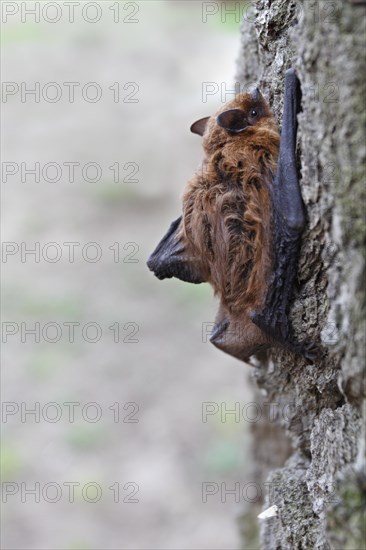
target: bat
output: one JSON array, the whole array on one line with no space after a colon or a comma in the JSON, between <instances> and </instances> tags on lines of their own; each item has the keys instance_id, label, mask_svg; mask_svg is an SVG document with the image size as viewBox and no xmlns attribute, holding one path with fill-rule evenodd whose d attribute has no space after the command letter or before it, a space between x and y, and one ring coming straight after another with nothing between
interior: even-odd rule
<instances>
[{"instance_id":1,"label":"bat","mask_svg":"<svg viewBox=\"0 0 366 550\"><path fill-rule=\"evenodd\" d=\"M239 94L211 117L205 117L192 124L191 131L203 137L204 158L201 167L187 183L182 200L182 215L171 224L167 232L148 259L147 265L159 280L174 277L183 281L197 284L207 282L212 286L220 304L210 340L217 348L243 361L248 361L249 357L273 347L281 346L312 361L316 358L316 348L311 342L297 342L288 316L291 302L305 217L297 172L296 155L297 115L301 109L301 87L295 71L289 68L285 76L284 110L281 136L274 116L258 88L248 93Z\"/></svg>"}]
</instances>

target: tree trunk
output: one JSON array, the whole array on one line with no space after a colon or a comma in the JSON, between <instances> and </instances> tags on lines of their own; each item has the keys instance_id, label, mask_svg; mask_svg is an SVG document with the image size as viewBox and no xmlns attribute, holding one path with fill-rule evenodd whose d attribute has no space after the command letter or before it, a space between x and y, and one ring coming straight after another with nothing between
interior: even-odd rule
<instances>
[{"instance_id":1,"label":"tree trunk","mask_svg":"<svg viewBox=\"0 0 366 550\"><path fill-rule=\"evenodd\" d=\"M303 111L299 117L299 137L302 193L307 212L307 229L304 233L298 277L291 317L298 338L321 342L325 350L324 358L313 365L284 351L273 354L271 360L260 359L253 372L258 401L274 404L273 410L277 411L276 425L270 419L254 426L254 443L257 481L271 484L262 510L276 504L278 510L275 516L260 520L261 549L365 549L364 512L366 485L363 426L361 419L365 339L364 313L365 309L365 289L363 285L365 228L364 220L365 164L365 4L350 0L320 1L258 0L245 10L242 26L242 47L238 65L238 80L245 86L255 82L259 84L281 123L284 74L291 65L297 70L303 93ZM248 533L248 513L243 516L244 548L252 548L252 533Z\"/></svg>"}]
</instances>

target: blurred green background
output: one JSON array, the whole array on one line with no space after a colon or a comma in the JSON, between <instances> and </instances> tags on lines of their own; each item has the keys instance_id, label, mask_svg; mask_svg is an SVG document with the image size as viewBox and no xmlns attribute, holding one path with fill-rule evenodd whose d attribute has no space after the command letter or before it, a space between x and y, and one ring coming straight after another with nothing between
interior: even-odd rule
<instances>
[{"instance_id":1,"label":"blurred green background","mask_svg":"<svg viewBox=\"0 0 366 550\"><path fill-rule=\"evenodd\" d=\"M2 479L20 489L3 504L2 547L8 549L238 549L239 538L235 521L243 505L230 498L223 504L218 496L202 502L202 482L245 482L249 466L246 450L248 425L231 417L222 423L218 414L202 423L202 402L225 402L228 407L251 401L247 385L248 367L202 342L202 323L213 322L217 305L208 285L190 285L174 280L159 282L146 268L146 259L180 210L180 197L185 183L202 159L200 139L188 132L192 121L212 113L221 105L219 93L202 102L202 82L225 83L230 88L235 76L235 61L239 47L239 24L232 15L223 22L220 12L202 21L202 1L120 3L120 22L113 22L117 2L100 2L102 17L96 24L85 21L75 7L75 22L69 23L63 1L61 21L52 23L29 16L22 23L20 11L2 25L2 77L5 82L25 83L28 88L56 81L64 91L58 102L36 101L29 95L22 103L20 93L8 96L2 105L2 161L41 167L50 162L99 163L103 177L95 183L83 180L80 167L75 170L75 182L69 182L66 167L59 181L35 181L31 174L21 181L21 171L2 182L3 240L32 248L54 242L61 246L62 258L54 263L28 255L23 262L20 253L9 256L3 267L3 322L15 322L20 329L3 345L2 400L19 406L19 412L8 416L2 431ZM36 322L64 327L61 338L53 344L41 336L38 344L30 334L21 342L21 323L31 329ZM129 172L126 162L138 165L137 182L114 182L110 166L120 162L122 180ZM84 101L79 89L87 82L97 82L104 92L99 102ZM104 253L97 263L85 261L79 253L82 245L96 241ZM91 343L82 337L80 326L94 322L103 330L99 342ZM81 489L88 482L98 483L103 492L99 502L86 502ZM97 422L86 421L81 414L82 406L95 401L103 414ZM42 497L42 486L54 482L64 489L57 503ZM63 414L57 422L49 421L41 409L50 402L57 403ZM138 484L138 503L122 502L131 491L123 488L127 482ZM137 103L121 101L133 88L122 89L128 81L138 84ZM21 482L29 489L40 482L40 503L31 494L22 499ZM39 422L31 414L21 417L22 402L30 410L38 403L41 411ZM64 82L79 82L73 104L68 99ZM64 242L78 242L73 263L69 262ZM137 423L121 421L132 409L123 405L135 402ZM64 323L77 322L74 342L70 342ZM70 422L66 402L78 402L74 422ZM114 102L110 85L120 82L120 102ZM70 503L66 483L77 482L74 501ZM121 489L120 502L114 502L111 486L117 482ZM127 322L136 328L135 342L122 342L130 332ZM111 246L120 242L120 261L115 263ZM115 343L111 326L120 323L120 341ZM120 422L114 422L113 403L120 403ZM133 12L137 4L136 24L121 20ZM34 8L34 1L14 4ZM125 261L133 251L134 262Z\"/></svg>"}]
</instances>

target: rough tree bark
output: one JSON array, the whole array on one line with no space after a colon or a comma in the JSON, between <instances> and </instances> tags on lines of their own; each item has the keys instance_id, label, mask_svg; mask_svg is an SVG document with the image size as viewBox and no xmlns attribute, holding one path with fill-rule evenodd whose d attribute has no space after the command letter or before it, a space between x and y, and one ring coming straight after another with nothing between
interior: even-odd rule
<instances>
[{"instance_id":1,"label":"rough tree bark","mask_svg":"<svg viewBox=\"0 0 366 550\"><path fill-rule=\"evenodd\" d=\"M302 193L307 212L307 229L304 233L297 288L291 315L297 336L321 342L326 351L325 358L313 366L285 352L275 353L270 360L261 358L253 371L258 401L276 403L277 424L269 420L253 426L253 447L256 466L254 474L260 483L272 483L262 509L277 505L277 516L260 521L260 546L265 549L365 549L365 523L364 512L366 488L364 448L364 424L360 421L364 394L365 301L363 245L365 241L364 207L365 177L365 6L354 0L256 0L244 12L242 27L242 47L238 64L238 79L244 86L258 82L281 122L284 72L291 66L296 67L303 91L303 112L300 116L299 137ZM251 525L253 513L247 511L242 518L243 548L258 548Z\"/></svg>"}]
</instances>

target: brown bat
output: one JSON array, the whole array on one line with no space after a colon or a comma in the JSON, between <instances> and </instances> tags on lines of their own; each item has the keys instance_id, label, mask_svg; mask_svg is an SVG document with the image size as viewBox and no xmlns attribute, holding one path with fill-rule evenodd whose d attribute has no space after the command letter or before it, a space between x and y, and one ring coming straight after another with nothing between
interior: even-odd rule
<instances>
[{"instance_id":1,"label":"brown bat","mask_svg":"<svg viewBox=\"0 0 366 550\"><path fill-rule=\"evenodd\" d=\"M170 228L148 260L148 267L160 279L174 277L190 283L210 282L220 302L219 310L210 340L216 347L246 362L250 356L270 347L280 345L311 360L315 359L315 347L311 344L300 343L295 340L288 315L293 284L296 276L301 234L305 218L297 173L295 153L296 147L297 117L301 104L301 90L295 71L291 69L286 73L283 124L281 138L274 116L259 90L238 95L235 99L221 108L215 116L200 119L191 126L192 132L203 136L204 159L201 168L187 184L183 196L183 214L171 224Z\"/></svg>"}]
</instances>

